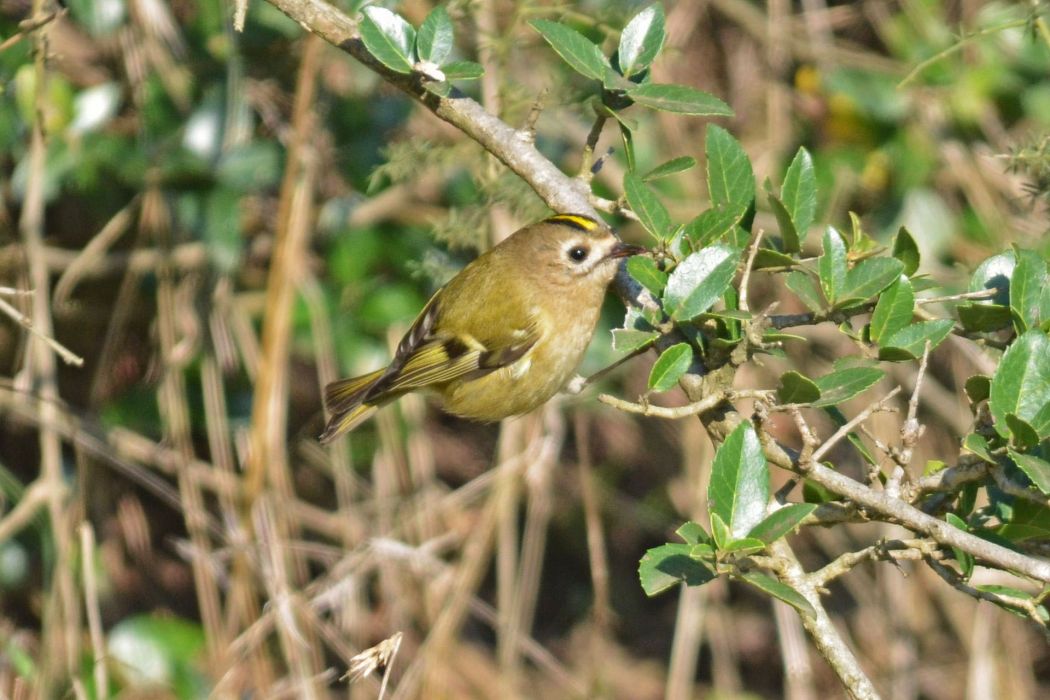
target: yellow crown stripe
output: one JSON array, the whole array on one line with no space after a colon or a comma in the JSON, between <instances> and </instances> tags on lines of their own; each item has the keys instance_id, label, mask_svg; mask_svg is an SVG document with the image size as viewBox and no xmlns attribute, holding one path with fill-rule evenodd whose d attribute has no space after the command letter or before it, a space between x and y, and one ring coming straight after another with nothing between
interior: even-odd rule
<instances>
[{"instance_id":1,"label":"yellow crown stripe","mask_svg":"<svg viewBox=\"0 0 1050 700\"><path fill-rule=\"evenodd\" d=\"M589 218L580 215L566 214L558 214L545 220L552 223L563 223L585 231L595 231L598 227L598 223Z\"/></svg>"}]
</instances>

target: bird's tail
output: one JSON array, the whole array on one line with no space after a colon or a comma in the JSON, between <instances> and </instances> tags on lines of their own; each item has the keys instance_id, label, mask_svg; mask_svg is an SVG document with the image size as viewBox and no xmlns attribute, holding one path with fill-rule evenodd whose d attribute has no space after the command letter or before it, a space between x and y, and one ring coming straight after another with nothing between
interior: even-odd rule
<instances>
[{"instance_id":1,"label":"bird's tail","mask_svg":"<svg viewBox=\"0 0 1050 700\"><path fill-rule=\"evenodd\" d=\"M324 403L331 415L324 431L319 437L321 444L328 443L336 437L353 429L373 415L378 409L378 404L364 403L364 398L367 393L382 376L386 370L381 369L368 374L333 382L325 388Z\"/></svg>"}]
</instances>

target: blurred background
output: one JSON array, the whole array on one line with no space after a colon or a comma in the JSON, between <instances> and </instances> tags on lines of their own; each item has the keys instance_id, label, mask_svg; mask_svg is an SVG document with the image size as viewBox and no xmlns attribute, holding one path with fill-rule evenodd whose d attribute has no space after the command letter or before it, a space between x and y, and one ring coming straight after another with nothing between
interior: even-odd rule
<instances>
[{"instance_id":1,"label":"blurred background","mask_svg":"<svg viewBox=\"0 0 1050 700\"><path fill-rule=\"evenodd\" d=\"M399 631L404 635L390 678L400 697L836 697L843 692L790 611L726 581L647 600L637 582L637 560L704 505L712 447L699 423L629 417L595 401L600 390L633 400L645 391L651 357L638 358L589 391L502 426L476 425L447 417L419 397L407 397L329 449L317 445L324 383L379 367L435 288L493 241L549 212L530 189L470 140L263 1L249 4L243 33L232 29L233 5L212 0L0 0L0 299L11 307L0 315L0 695L7 697L194 697L264 688L262 695L375 697L378 684L340 680L354 655ZM1050 254L1050 39L1040 2L667 0L667 46L653 69L654 79L706 89L734 107L736 118L716 120L743 142L759 180L776 183L799 145L812 152L821 189L817 221L848 229L851 210L884 243L904 224L916 237L935 292L960 292L979 261L1014 244ZM958 594L925 569L904 564L864 564L833 584L828 606L880 691L892 698L1036 698L1050 694L1050 654L1044 637L1026 621ZM486 66L484 79L460 87L511 124L522 124L539 98L538 146L566 172L576 172L592 122L594 86L570 71L525 22L538 17L567 21L612 51L620 26L648 2L449 2L458 54ZM641 172L676 156L693 155L702 165L654 184L677 222L689 221L705 204L702 119L634 109L635 147ZM975 345L951 341L935 353L921 417L928 427L914 464L954 459L971 418L958 388L990 362ZM740 373L738 387L771 388L787 367L815 376L855 348L831 326L811 329L780 358ZM793 540L807 569L900 530L875 524L807 530ZM611 298L582 371L588 375L615 360L608 331L622 323L623 305ZM599 195L616 198L625 166L616 129L608 126L597 150L615 149L594 181ZM23 317L84 361L80 367L57 358L17 318ZM753 279L757 308L777 299L780 282L766 274ZM435 3L409 0L390 5L417 27ZM629 241L651 243L636 223L610 220ZM873 433L895 434L896 416L875 419ZM910 387L912 367L894 366L892 380ZM758 226L776 228L771 213L759 209ZM684 403L676 390L660 401Z\"/></svg>"}]
</instances>

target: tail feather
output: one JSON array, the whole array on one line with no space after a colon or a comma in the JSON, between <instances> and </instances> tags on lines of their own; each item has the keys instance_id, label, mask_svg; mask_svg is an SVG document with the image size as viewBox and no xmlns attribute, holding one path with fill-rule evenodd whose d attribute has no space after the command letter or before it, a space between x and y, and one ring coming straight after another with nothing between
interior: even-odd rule
<instances>
[{"instance_id":1,"label":"tail feather","mask_svg":"<svg viewBox=\"0 0 1050 700\"><path fill-rule=\"evenodd\" d=\"M333 414L319 440L322 444L326 444L340 435L350 431L368 419L378 410L378 406L369 404L359 404L345 412Z\"/></svg>"},{"instance_id":2,"label":"tail feather","mask_svg":"<svg viewBox=\"0 0 1050 700\"><path fill-rule=\"evenodd\" d=\"M364 403L365 397L385 373L385 368L357 377L345 379L331 383L325 389L324 403L331 415L324 431L318 438L322 444L329 442L338 436L351 430L372 416L378 408L378 403Z\"/></svg>"},{"instance_id":3,"label":"tail feather","mask_svg":"<svg viewBox=\"0 0 1050 700\"><path fill-rule=\"evenodd\" d=\"M345 412L361 401L365 395L387 370L381 369L367 374L337 381L329 384L325 389L324 404L332 414L336 414Z\"/></svg>"}]
</instances>

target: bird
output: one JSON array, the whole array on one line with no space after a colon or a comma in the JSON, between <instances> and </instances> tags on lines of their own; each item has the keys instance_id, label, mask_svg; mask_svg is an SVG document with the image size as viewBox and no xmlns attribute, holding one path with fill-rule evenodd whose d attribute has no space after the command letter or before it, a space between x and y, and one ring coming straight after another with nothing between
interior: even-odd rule
<instances>
[{"instance_id":1,"label":"bird","mask_svg":"<svg viewBox=\"0 0 1050 700\"><path fill-rule=\"evenodd\" d=\"M384 405L410 392L422 391L437 395L446 413L480 422L493 422L529 412L547 401L570 381L595 331L604 296L618 269L620 259L645 252L644 248L622 242L607 224L584 214L560 213L521 228L468 264L432 296L397 346L390 364L370 373L333 382L325 388L324 402L330 417L318 441L327 443L359 426Z\"/></svg>"}]
</instances>

